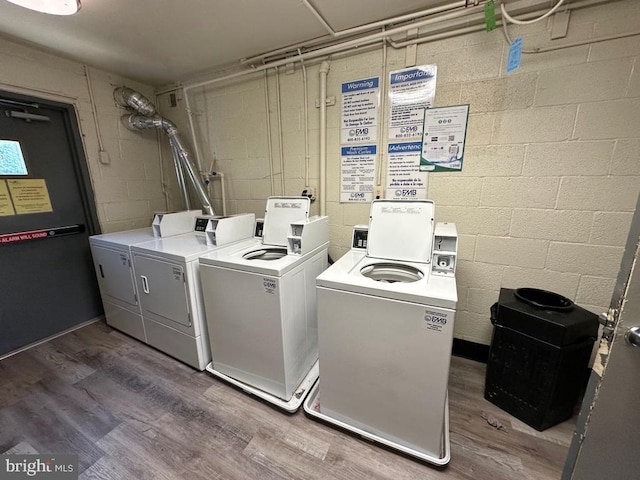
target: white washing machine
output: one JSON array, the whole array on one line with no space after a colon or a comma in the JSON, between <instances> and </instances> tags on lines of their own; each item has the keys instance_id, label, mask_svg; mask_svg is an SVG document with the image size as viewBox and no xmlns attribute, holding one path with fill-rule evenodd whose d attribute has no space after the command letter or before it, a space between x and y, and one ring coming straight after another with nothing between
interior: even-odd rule
<instances>
[{"instance_id":1,"label":"white washing machine","mask_svg":"<svg viewBox=\"0 0 640 480\"><path fill-rule=\"evenodd\" d=\"M193 233L156 239L152 241L135 245L131 247L144 327L148 344L201 371L211 360L200 285L198 257L228 244L253 237L255 217L252 213L229 217L215 217L201 216L196 219Z\"/></svg>"},{"instance_id":2,"label":"white washing machine","mask_svg":"<svg viewBox=\"0 0 640 480\"><path fill-rule=\"evenodd\" d=\"M95 269L103 304L107 324L143 342L147 341L140 308L131 257L131 246L137 244L150 241L159 236L167 236L186 233L192 230L196 216L201 215L201 210L193 210L181 212L155 214L151 227L126 231L91 236L89 240Z\"/></svg>"},{"instance_id":3,"label":"white washing machine","mask_svg":"<svg viewBox=\"0 0 640 480\"><path fill-rule=\"evenodd\" d=\"M304 404L307 413L434 464L443 465L449 461L447 389L457 299L455 269L457 235L453 224L438 224L434 237L434 203L427 200L376 200L372 204L367 237L355 230L353 248L317 278L320 379Z\"/></svg>"},{"instance_id":4,"label":"white washing machine","mask_svg":"<svg viewBox=\"0 0 640 480\"><path fill-rule=\"evenodd\" d=\"M272 197L267 200L262 239L254 239L201 256L200 269L213 363L207 367L207 371L290 412L297 410L317 377L317 332L315 290L315 279L328 265L328 217L308 217L310 202L307 197Z\"/></svg>"}]
</instances>

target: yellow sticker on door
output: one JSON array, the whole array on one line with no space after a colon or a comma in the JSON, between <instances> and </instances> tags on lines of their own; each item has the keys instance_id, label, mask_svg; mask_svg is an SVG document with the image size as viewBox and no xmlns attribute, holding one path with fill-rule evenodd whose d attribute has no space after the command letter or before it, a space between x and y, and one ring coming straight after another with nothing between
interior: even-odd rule
<instances>
[{"instance_id":1,"label":"yellow sticker on door","mask_svg":"<svg viewBox=\"0 0 640 480\"><path fill-rule=\"evenodd\" d=\"M7 185L5 180L0 180L0 216L4 216L15 215L15 211L9 193Z\"/></svg>"},{"instance_id":2,"label":"yellow sticker on door","mask_svg":"<svg viewBox=\"0 0 640 480\"><path fill-rule=\"evenodd\" d=\"M7 181L9 189L15 208L16 214L40 213L53 211L45 179L12 179Z\"/></svg>"}]
</instances>

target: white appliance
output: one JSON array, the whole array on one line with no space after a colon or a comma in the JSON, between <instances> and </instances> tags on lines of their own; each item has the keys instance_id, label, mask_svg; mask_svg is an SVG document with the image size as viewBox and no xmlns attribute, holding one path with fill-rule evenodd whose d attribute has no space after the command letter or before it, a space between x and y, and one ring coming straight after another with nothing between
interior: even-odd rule
<instances>
[{"instance_id":1,"label":"white appliance","mask_svg":"<svg viewBox=\"0 0 640 480\"><path fill-rule=\"evenodd\" d=\"M155 213L151 227L126 231L90 236L89 241L101 295L107 324L143 342L147 341L142 319L131 256L130 246L152 240L158 236L166 236L186 233L192 230L196 216L202 214L200 210L167 213Z\"/></svg>"},{"instance_id":2,"label":"white appliance","mask_svg":"<svg viewBox=\"0 0 640 480\"><path fill-rule=\"evenodd\" d=\"M148 344L201 371L211 360L200 285L198 257L228 244L253 237L255 217L252 213L228 217L217 217L201 216L196 219L193 233L161 238L131 247L144 327Z\"/></svg>"},{"instance_id":3,"label":"white appliance","mask_svg":"<svg viewBox=\"0 0 640 480\"><path fill-rule=\"evenodd\" d=\"M307 413L428 462L444 466L449 460L448 410L447 389L457 297L455 275L455 263L457 236L454 224L436 226L437 235L434 242L434 203L427 200L376 200L372 203L368 235L362 227L356 227L351 250L331 266L317 278L320 379L304 404ZM437 254L438 265L431 261Z\"/></svg>"},{"instance_id":4,"label":"white appliance","mask_svg":"<svg viewBox=\"0 0 640 480\"><path fill-rule=\"evenodd\" d=\"M256 238L201 256L200 269L213 363L207 367L207 371L290 412L297 410L317 376L317 332L315 290L315 279L328 265L328 217L309 217L310 200L306 197L271 197L267 200L262 239Z\"/></svg>"}]
</instances>

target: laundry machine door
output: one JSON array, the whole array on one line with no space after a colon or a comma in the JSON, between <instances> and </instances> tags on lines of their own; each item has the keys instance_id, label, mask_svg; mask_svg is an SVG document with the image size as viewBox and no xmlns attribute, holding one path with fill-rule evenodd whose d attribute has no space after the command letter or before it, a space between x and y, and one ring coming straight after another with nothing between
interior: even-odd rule
<instances>
[{"instance_id":1,"label":"laundry machine door","mask_svg":"<svg viewBox=\"0 0 640 480\"><path fill-rule=\"evenodd\" d=\"M123 302L128 305L134 307L138 305L132 267L129 253L124 251L105 248L92 245L91 248L96 274L102 295L119 304Z\"/></svg>"},{"instance_id":2,"label":"laundry machine door","mask_svg":"<svg viewBox=\"0 0 640 480\"><path fill-rule=\"evenodd\" d=\"M192 322L188 304L188 295L186 284L185 268L183 264L142 256L135 254L134 258L136 273L136 279L139 291L143 317L148 317L160 323L177 329L186 333L192 333Z\"/></svg>"}]
</instances>

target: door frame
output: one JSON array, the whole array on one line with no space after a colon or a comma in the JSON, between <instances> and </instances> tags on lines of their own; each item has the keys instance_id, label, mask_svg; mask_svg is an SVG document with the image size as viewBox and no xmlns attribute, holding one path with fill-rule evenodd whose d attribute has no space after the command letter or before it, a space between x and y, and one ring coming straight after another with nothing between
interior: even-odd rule
<instances>
[{"instance_id":1,"label":"door frame","mask_svg":"<svg viewBox=\"0 0 640 480\"><path fill-rule=\"evenodd\" d=\"M76 179L81 196L83 209L89 235L101 234L100 224L98 219L96 202L83 141L75 104L35 95L40 92L28 93L21 93L12 90L0 83L0 98L14 101L41 105L62 111L65 127L69 135L68 139Z\"/></svg>"},{"instance_id":2,"label":"door frame","mask_svg":"<svg viewBox=\"0 0 640 480\"><path fill-rule=\"evenodd\" d=\"M562 480L572 480L581 449L589 424L592 408L597 401L597 393L605 375L610 352L614 340L617 336L620 323L621 308L626 296L632 272L636 259L640 254L639 244L640 240L640 197L639 195L633 216L624 252L606 319L602 336L578 417L576 427L562 473Z\"/></svg>"}]
</instances>

